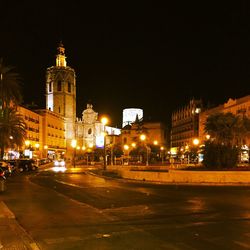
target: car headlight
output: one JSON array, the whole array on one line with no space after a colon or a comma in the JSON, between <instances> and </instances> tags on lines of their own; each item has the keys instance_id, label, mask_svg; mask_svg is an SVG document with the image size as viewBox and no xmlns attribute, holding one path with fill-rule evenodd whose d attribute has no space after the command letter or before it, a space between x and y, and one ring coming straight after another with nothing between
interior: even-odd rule
<instances>
[{"instance_id":1,"label":"car headlight","mask_svg":"<svg viewBox=\"0 0 250 250\"><path fill-rule=\"evenodd\" d=\"M65 166L65 161L61 161L60 164L61 166Z\"/></svg>"}]
</instances>

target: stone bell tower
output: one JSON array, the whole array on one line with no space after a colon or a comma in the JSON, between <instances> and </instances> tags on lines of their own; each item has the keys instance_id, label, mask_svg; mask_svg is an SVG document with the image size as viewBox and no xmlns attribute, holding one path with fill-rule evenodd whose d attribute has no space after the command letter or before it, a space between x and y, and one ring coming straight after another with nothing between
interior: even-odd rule
<instances>
[{"instance_id":1,"label":"stone bell tower","mask_svg":"<svg viewBox=\"0 0 250 250\"><path fill-rule=\"evenodd\" d=\"M56 66L48 67L46 73L46 109L50 110L61 115L65 118L65 133L67 148L69 147L72 139L75 139L76 135L75 134L76 108L76 78L75 71L71 67L67 66L65 53L65 49L61 41L57 49L56 62Z\"/></svg>"}]
</instances>

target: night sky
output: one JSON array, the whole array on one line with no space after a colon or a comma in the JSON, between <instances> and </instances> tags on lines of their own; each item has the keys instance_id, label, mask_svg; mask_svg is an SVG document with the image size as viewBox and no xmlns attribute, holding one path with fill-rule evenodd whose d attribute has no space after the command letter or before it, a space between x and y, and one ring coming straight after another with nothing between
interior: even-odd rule
<instances>
[{"instance_id":1,"label":"night sky","mask_svg":"<svg viewBox=\"0 0 250 250\"><path fill-rule=\"evenodd\" d=\"M123 1L110 2L102 0L102 4L94 1L70 1L66 4L56 1L47 4L43 1L37 2L33 1L33 5L22 1L12 2L1 4L0 55L7 65L12 65L21 76L23 80L23 86L24 103L36 102L40 109L45 107L45 76L46 68L55 65L56 48L61 39L65 47L68 65L76 70L77 78L77 116L81 118L81 113L88 102L92 102L94 108L100 115L104 113L109 115L113 126L121 127L122 109L129 107L136 107L144 109L144 117L154 120L167 122L172 111L183 105L191 98L202 98L204 102L216 105L224 102L229 98L238 98L250 94L249 75L250 70L249 63L250 56L249 51L250 42L249 35L249 9L246 1L224 1L210 2L202 1L194 3L187 1L169 1L164 5L133 1L133 5Z\"/></svg>"}]
</instances>

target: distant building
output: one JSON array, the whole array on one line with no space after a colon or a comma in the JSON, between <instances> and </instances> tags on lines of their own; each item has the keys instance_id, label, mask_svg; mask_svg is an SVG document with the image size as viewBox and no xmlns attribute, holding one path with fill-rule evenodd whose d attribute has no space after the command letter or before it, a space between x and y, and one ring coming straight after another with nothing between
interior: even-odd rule
<instances>
[{"instance_id":1,"label":"distant building","mask_svg":"<svg viewBox=\"0 0 250 250\"><path fill-rule=\"evenodd\" d=\"M138 108L127 108L123 110L123 118L122 127L125 127L127 125L131 125L134 121L135 123L136 119L141 120L143 119L143 110Z\"/></svg>"},{"instance_id":2,"label":"distant building","mask_svg":"<svg viewBox=\"0 0 250 250\"><path fill-rule=\"evenodd\" d=\"M202 102L203 101L199 100L191 99L187 105L183 107L172 113L171 124L171 149L172 153L177 153L177 151L184 147L192 145L194 139L199 137L199 116L202 109Z\"/></svg>"},{"instance_id":3,"label":"distant building","mask_svg":"<svg viewBox=\"0 0 250 250\"><path fill-rule=\"evenodd\" d=\"M125 144L130 145L135 142L135 143L140 141L140 136L141 134L145 134L147 138L146 139L147 144L151 144L152 146L156 141L158 146L166 146L167 142L166 128L165 124L164 124L160 122L147 122L137 123L135 122L130 125L126 125L122 130L121 137L121 141L123 145Z\"/></svg>"}]
</instances>

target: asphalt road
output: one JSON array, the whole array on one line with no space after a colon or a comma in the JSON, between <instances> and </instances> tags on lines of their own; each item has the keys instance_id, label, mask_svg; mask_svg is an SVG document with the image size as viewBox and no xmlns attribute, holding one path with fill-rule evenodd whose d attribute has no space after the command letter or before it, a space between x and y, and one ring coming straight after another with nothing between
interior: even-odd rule
<instances>
[{"instance_id":1,"label":"asphalt road","mask_svg":"<svg viewBox=\"0 0 250 250\"><path fill-rule=\"evenodd\" d=\"M228 187L162 185L101 178L82 171L81 173L55 173L51 171L22 174L10 177L7 183L7 190L1 197L14 214L22 227L26 230L41 249L86 249L90 250L103 249L127 249L179 249L183 250L198 249L250 249L250 187Z\"/></svg>"}]
</instances>

